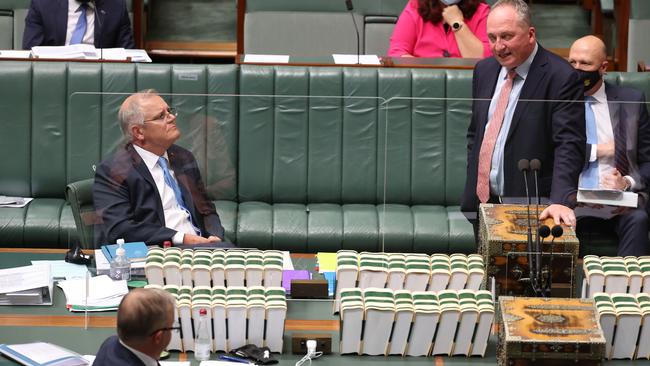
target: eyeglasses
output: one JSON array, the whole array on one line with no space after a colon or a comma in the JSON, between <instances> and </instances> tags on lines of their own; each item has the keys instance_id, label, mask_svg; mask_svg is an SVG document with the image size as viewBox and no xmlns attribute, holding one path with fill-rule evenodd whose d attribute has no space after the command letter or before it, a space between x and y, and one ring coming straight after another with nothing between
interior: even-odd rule
<instances>
[{"instance_id":1,"label":"eyeglasses","mask_svg":"<svg viewBox=\"0 0 650 366\"><path fill-rule=\"evenodd\" d=\"M164 123L168 123L172 120L172 116L177 118L178 113L175 107L167 107L166 109L157 116L151 119L145 120L142 122L144 123L162 120Z\"/></svg>"},{"instance_id":2,"label":"eyeglasses","mask_svg":"<svg viewBox=\"0 0 650 366\"><path fill-rule=\"evenodd\" d=\"M172 327L160 328L152 332L150 335L152 335L159 331L166 331L179 332L181 329L181 327L179 326L175 327Z\"/></svg>"}]
</instances>

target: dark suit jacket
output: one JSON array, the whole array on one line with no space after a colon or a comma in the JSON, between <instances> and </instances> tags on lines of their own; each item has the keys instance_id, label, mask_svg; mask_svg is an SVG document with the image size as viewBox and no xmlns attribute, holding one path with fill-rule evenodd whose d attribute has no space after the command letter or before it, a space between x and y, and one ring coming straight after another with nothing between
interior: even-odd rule
<instances>
[{"instance_id":1,"label":"dark suit jacket","mask_svg":"<svg viewBox=\"0 0 650 366\"><path fill-rule=\"evenodd\" d=\"M68 16L68 0L32 0L25 21L25 28L23 36L23 49L29 50L34 46L65 46ZM135 48L132 31L125 0L95 0L94 45L98 48L113 48L117 47L128 48Z\"/></svg>"},{"instance_id":2,"label":"dark suit jacket","mask_svg":"<svg viewBox=\"0 0 650 366\"><path fill-rule=\"evenodd\" d=\"M97 244L114 243L121 237L127 242L143 241L150 245L160 245L165 241L170 240L176 231L165 227L165 219L160 196L153 179L145 163L130 143L117 151L97 167L93 189L94 206L102 221L95 230ZM207 195L196 160L190 151L173 144L167 151L171 168L178 182L186 205L203 236L215 235L223 239L224 231L214 205Z\"/></svg>"},{"instance_id":3,"label":"dark suit jacket","mask_svg":"<svg viewBox=\"0 0 650 366\"><path fill-rule=\"evenodd\" d=\"M144 363L133 353L122 345L117 336L111 336L104 341L97 352L95 360L93 364L95 366L113 366L117 365L130 366L144 366Z\"/></svg>"},{"instance_id":4,"label":"dark suit jacket","mask_svg":"<svg viewBox=\"0 0 650 366\"><path fill-rule=\"evenodd\" d=\"M522 174L518 169L518 160L538 158L542 163L541 171L539 175L539 192L541 196L550 198L550 202L562 204L570 207L574 206L579 177L586 160L585 150L586 145L583 88L576 71L564 60L539 46L520 94L505 144L503 168L504 176L504 197L526 197L526 192ZM476 65L473 76L473 98L478 98L473 102L471 123L467 135L468 144L467 177L460 210L467 212L477 212L478 202L476 191L479 153L488 119L488 109L495 90L497 79L501 66L493 56L481 61ZM547 100L550 102L541 102L532 100ZM531 180L530 189L535 190Z\"/></svg>"},{"instance_id":5,"label":"dark suit jacket","mask_svg":"<svg viewBox=\"0 0 650 366\"><path fill-rule=\"evenodd\" d=\"M629 174L635 181L637 185L634 190L638 192L645 192L650 183L650 120L645 103L645 97L643 93L635 89L605 83L605 90L607 97L610 116L613 131L616 132L620 123L625 123L627 135L626 140L626 154L629 162L630 170Z\"/></svg>"}]
</instances>

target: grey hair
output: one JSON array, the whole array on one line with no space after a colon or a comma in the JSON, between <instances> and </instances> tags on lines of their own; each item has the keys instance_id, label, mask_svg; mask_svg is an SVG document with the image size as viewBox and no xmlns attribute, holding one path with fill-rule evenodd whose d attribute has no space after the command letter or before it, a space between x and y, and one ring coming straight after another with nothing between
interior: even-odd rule
<instances>
[{"instance_id":1,"label":"grey hair","mask_svg":"<svg viewBox=\"0 0 650 366\"><path fill-rule=\"evenodd\" d=\"M491 11L497 8L504 6L508 6L512 7L515 11L517 15L518 20L521 25L525 27L532 27L531 12L529 5L523 0L498 0L495 4L491 6Z\"/></svg>"},{"instance_id":2,"label":"grey hair","mask_svg":"<svg viewBox=\"0 0 650 366\"><path fill-rule=\"evenodd\" d=\"M118 112L118 117L123 134L130 142L133 138L130 128L131 125L143 125L145 117L141 107L141 102L146 99L156 96L158 96L158 92L154 89L146 89L138 92L128 97L122 105Z\"/></svg>"}]
</instances>

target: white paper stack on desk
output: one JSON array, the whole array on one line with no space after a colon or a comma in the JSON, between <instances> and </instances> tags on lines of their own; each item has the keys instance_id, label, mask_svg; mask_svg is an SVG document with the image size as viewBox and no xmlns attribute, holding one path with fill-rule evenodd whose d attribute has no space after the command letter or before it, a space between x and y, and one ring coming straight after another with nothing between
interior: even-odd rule
<instances>
[{"instance_id":1,"label":"white paper stack on desk","mask_svg":"<svg viewBox=\"0 0 650 366\"><path fill-rule=\"evenodd\" d=\"M386 288L368 288L364 290L357 288L341 290L340 329L340 354L352 353L374 355L404 355L413 356L450 355L483 356L485 351L494 318L494 305L491 295L488 291L458 290L444 290L439 292L398 290L394 291Z\"/></svg>"},{"instance_id":2,"label":"white paper stack on desk","mask_svg":"<svg viewBox=\"0 0 650 366\"><path fill-rule=\"evenodd\" d=\"M173 247L168 249L150 248L144 267L148 283L161 286L165 285L186 286L253 286L276 287L282 286L283 252L271 250L267 251L251 250L247 251L235 250L196 250Z\"/></svg>"},{"instance_id":3,"label":"white paper stack on desk","mask_svg":"<svg viewBox=\"0 0 650 366\"><path fill-rule=\"evenodd\" d=\"M650 294L617 294L595 293L594 298L600 321L606 341L606 359L650 359Z\"/></svg>"},{"instance_id":4,"label":"white paper stack on desk","mask_svg":"<svg viewBox=\"0 0 650 366\"><path fill-rule=\"evenodd\" d=\"M52 305L53 287L53 282L50 264L38 265L24 266L0 270L0 305Z\"/></svg>"},{"instance_id":5,"label":"white paper stack on desk","mask_svg":"<svg viewBox=\"0 0 650 366\"><path fill-rule=\"evenodd\" d=\"M63 290L66 297L66 306L71 312L92 311L108 311L117 310L123 296L128 293L128 289L126 281L114 281L109 277L105 275L98 276L89 278L87 284L85 278L77 278L58 282L58 286ZM86 289L88 286L88 298L86 298Z\"/></svg>"},{"instance_id":6,"label":"white paper stack on desk","mask_svg":"<svg viewBox=\"0 0 650 366\"><path fill-rule=\"evenodd\" d=\"M192 287L186 286L167 285L163 287L149 284L146 288L162 288L173 295L177 302L175 326L181 326L181 333L173 333L168 349L186 352L194 349L195 330L198 326L200 309L206 309L212 324L212 352L220 351L227 352L247 344L254 344L259 347L267 346L273 352L282 352L284 329L284 324L286 317L286 295L283 287L244 287L232 286L227 288L222 286L209 287L205 286Z\"/></svg>"},{"instance_id":7,"label":"white paper stack on desk","mask_svg":"<svg viewBox=\"0 0 650 366\"><path fill-rule=\"evenodd\" d=\"M484 276L484 264L482 256L475 254L470 255L458 254L434 254L430 256L425 254L377 253L364 252L360 253L348 250L337 251L336 286L336 300L334 304L334 313L338 312L341 290L357 287L363 289L371 287L380 288L389 288L393 290L425 291L458 290L466 289L475 290L479 289Z\"/></svg>"},{"instance_id":8,"label":"white paper stack on desk","mask_svg":"<svg viewBox=\"0 0 650 366\"><path fill-rule=\"evenodd\" d=\"M628 293L632 294L643 293L650 293L650 256L640 257L601 257L590 255L583 257L583 268L585 275L585 282L584 284L585 296L591 298L597 293L604 292L609 294L618 293Z\"/></svg>"}]
</instances>

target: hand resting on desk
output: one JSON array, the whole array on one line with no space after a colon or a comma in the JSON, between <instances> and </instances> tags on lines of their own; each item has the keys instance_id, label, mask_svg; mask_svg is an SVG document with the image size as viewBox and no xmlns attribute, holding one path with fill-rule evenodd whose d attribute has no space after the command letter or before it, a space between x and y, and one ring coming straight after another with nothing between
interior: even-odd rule
<instances>
[{"instance_id":1,"label":"hand resting on desk","mask_svg":"<svg viewBox=\"0 0 650 366\"><path fill-rule=\"evenodd\" d=\"M216 236L211 236L207 238L191 234L184 234L183 242L184 246L186 244L194 245L195 244L208 244L217 242L221 242L220 238Z\"/></svg>"}]
</instances>

